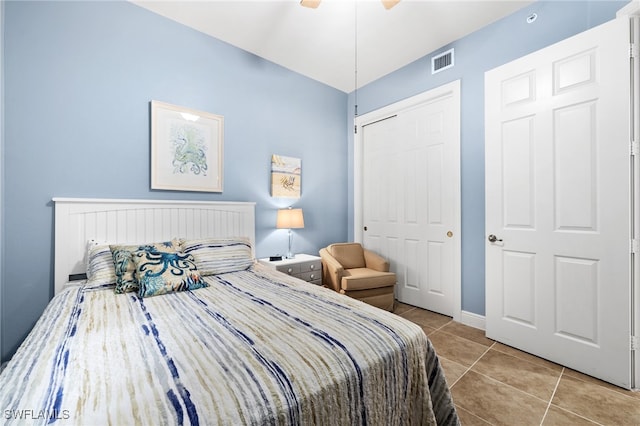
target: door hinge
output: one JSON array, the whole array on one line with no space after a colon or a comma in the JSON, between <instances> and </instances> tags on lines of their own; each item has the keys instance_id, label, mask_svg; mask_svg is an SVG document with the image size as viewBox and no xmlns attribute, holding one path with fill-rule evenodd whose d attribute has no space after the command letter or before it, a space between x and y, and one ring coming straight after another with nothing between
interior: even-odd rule
<instances>
[{"instance_id":1,"label":"door hinge","mask_svg":"<svg viewBox=\"0 0 640 426\"><path fill-rule=\"evenodd\" d=\"M634 43L630 43L629 54L630 58L635 58L639 56L639 47L638 45Z\"/></svg>"},{"instance_id":2,"label":"door hinge","mask_svg":"<svg viewBox=\"0 0 640 426\"><path fill-rule=\"evenodd\" d=\"M639 349L639 341L638 336L630 336L630 346L632 351L635 351Z\"/></svg>"},{"instance_id":3,"label":"door hinge","mask_svg":"<svg viewBox=\"0 0 640 426\"><path fill-rule=\"evenodd\" d=\"M640 241L637 239L632 239L631 241L630 250L632 254L636 254L640 252Z\"/></svg>"}]
</instances>

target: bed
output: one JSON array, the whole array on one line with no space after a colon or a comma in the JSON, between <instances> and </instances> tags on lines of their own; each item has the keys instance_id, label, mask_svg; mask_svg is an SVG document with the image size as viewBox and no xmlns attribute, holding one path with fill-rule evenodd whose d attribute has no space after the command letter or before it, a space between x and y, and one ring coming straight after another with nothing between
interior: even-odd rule
<instances>
[{"instance_id":1,"label":"bed","mask_svg":"<svg viewBox=\"0 0 640 426\"><path fill-rule=\"evenodd\" d=\"M460 424L436 353L420 327L395 315L255 263L254 203L55 199L55 295L32 330L0 376L0 407L6 424L144 425L179 424L262 425L360 424L383 425ZM117 293L110 277L96 273L94 259L98 259L102 240L110 247L145 243L145 250L134 251L139 290ZM158 256L178 258L190 264L188 282L202 287L170 287L176 291L144 292L162 289L142 271ZM147 246L146 242L173 241L181 248L167 254Z\"/></svg>"}]
</instances>

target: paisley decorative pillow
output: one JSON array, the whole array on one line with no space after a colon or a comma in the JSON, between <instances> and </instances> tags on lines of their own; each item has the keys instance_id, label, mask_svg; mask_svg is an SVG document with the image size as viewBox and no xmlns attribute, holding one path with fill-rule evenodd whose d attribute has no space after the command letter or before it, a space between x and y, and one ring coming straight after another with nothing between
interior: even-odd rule
<instances>
[{"instance_id":1,"label":"paisley decorative pillow","mask_svg":"<svg viewBox=\"0 0 640 426\"><path fill-rule=\"evenodd\" d=\"M110 249L112 254L116 278L116 284L115 293L123 293L138 290L138 281L136 277L136 266L133 260L133 253L142 250L151 251L176 252L181 249L180 244L177 240L172 241L142 245L110 245Z\"/></svg>"},{"instance_id":2,"label":"paisley decorative pillow","mask_svg":"<svg viewBox=\"0 0 640 426\"><path fill-rule=\"evenodd\" d=\"M252 254L252 247L248 238L208 238L184 241L183 246L184 252L194 255L195 262L202 276L226 273L236 271L245 270L252 266L254 262Z\"/></svg>"},{"instance_id":3,"label":"paisley decorative pillow","mask_svg":"<svg viewBox=\"0 0 640 426\"><path fill-rule=\"evenodd\" d=\"M146 297L164 294L172 292L193 290L209 286L202 278L198 272L192 255L178 252L166 252L154 250L138 250L133 255L133 262L136 267L136 274L138 281L138 295L141 297Z\"/></svg>"}]
</instances>

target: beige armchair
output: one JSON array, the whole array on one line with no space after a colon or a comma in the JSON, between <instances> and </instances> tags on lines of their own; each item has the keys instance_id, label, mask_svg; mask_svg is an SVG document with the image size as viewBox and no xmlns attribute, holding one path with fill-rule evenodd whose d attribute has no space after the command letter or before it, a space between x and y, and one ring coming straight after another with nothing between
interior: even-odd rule
<instances>
[{"instance_id":1,"label":"beige armchair","mask_svg":"<svg viewBox=\"0 0 640 426\"><path fill-rule=\"evenodd\" d=\"M320 250L323 272L323 285L341 293L388 311L394 311L394 289L396 282L396 274L389 271L389 262L379 255L362 247L360 243L336 243Z\"/></svg>"}]
</instances>

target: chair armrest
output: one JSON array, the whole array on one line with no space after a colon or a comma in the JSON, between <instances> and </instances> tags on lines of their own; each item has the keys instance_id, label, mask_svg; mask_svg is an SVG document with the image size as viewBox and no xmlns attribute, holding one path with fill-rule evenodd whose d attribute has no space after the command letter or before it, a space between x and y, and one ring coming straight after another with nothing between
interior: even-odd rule
<instances>
[{"instance_id":1,"label":"chair armrest","mask_svg":"<svg viewBox=\"0 0 640 426\"><path fill-rule=\"evenodd\" d=\"M344 269L340 263L323 247L319 252L322 264L322 277L323 285L334 290L339 292L341 287L341 281Z\"/></svg>"},{"instance_id":2,"label":"chair armrest","mask_svg":"<svg viewBox=\"0 0 640 426\"><path fill-rule=\"evenodd\" d=\"M365 259L366 267L380 272L389 272L390 265L388 261L384 258L376 253L366 249L362 249L364 250L364 255Z\"/></svg>"}]
</instances>

